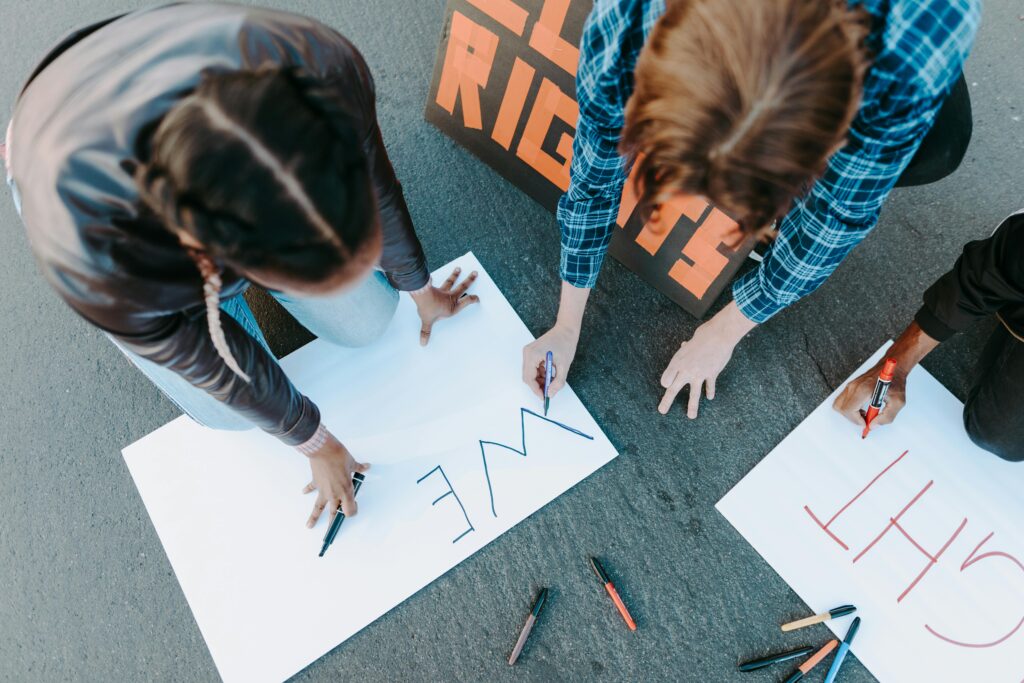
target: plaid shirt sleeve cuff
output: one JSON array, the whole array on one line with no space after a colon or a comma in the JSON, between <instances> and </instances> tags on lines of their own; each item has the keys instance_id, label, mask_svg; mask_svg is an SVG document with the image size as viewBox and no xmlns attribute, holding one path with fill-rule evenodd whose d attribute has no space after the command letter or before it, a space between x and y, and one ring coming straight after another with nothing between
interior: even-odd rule
<instances>
[{"instance_id":1,"label":"plaid shirt sleeve cuff","mask_svg":"<svg viewBox=\"0 0 1024 683\"><path fill-rule=\"evenodd\" d=\"M588 255L577 253L564 247L561 251L560 262L560 276L562 280L577 288L593 288L596 284L601 266L603 262L604 254L594 255Z\"/></svg>"},{"instance_id":2,"label":"plaid shirt sleeve cuff","mask_svg":"<svg viewBox=\"0 0 1024 683\"><path fill-rule=\"evenodd\" d=\"M750 320L758 324L764 323L785 307L774 299L765 290L759 278L760 267L749 272L734 282L732 290L734 299L741 313Z\"/></svg>"}]
</instances>

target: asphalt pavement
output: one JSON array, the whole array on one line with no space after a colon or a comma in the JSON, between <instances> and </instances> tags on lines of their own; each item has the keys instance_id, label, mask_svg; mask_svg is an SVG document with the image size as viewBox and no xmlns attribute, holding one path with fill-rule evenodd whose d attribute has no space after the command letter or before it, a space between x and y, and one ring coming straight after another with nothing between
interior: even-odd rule
<instances>
[{"instance_id":1,"label":"asphalt pavement","mask_svg":"<svg viewBox=\"0 0 1024 683\"><path fill-rule=\"evenodd\" d=\"M614 261L607 262L591 302L571 383L622 454L617 459L298 675L295 680L421 681L426 680L771 681L777 672L736 675L736 658L803 641L806 635L779 637L778 620L805 611L801 601L713 507L720 498L884 341L901 330L919 305L921 292L952 264L965 241L987 235L1003 217L1024 205L1024 5L1018 0L987 0L978 42L965 70L974 108L974 135L967 157L956 174L932 186L894 191L877 228L819 291L758 329L740 346L718 385L718 397L691 423L679 407L667 418L657 414L660 372L699 323ZM121 448L177 416L175 409L101 334L69 311L39 276L8 193L0 191L0 289L0 377L4 386L0 432L0 679L14 681L213 680L217 672L120 454ZM361 48L377 78L381 127L431 264L436 266L473 249L531 330L539 335L553 322L557 301L558 236L553 216L421 119L442 22L443 0L301 0L269 3L314 17L344 32ZM12 103L19 84L48 47L65 31L136 6L116 0L60 0L47 4L0 0L0 102ZM965 397L975 358L991 325L983 324L941 346L923 365L958 397ZM640 626L636 634L625 630L582 560L590 553L604 557ZM505 663L530 597L539 585L554 586L551 603L515 670ZM260 308L276 351L286 352L309 338L269 307ZM874 680L852 657L843 672L846 683ZM244 502L244 483L228 481L223 492Z\"/></svg>"}]
</instances>

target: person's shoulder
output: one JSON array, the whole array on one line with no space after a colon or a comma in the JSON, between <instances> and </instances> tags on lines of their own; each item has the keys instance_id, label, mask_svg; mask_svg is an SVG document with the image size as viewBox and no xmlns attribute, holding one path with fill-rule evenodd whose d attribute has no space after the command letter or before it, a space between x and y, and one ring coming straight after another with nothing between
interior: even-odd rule
<instances>
[{"instance_id":1,"label":"person's shoulder","mask_svg":"<svg viewBox=\"0 0 1024 683\"><path fill-rule=\"evenodd\" d=\"M958 76L974 42L981 16L981 0L898 0L890 4L882 38L881 53L876 58L877 63L887 65L897 79L918 89L944 94Z\"/></svg>"},{"instance_id":2,"label":"person's shoulder","mask_svg":"<svg viewBox=\"0 0 1024 683\"><path fill-rule=\"evenodd\" d=\"M582 110L592 114L610 116L621 124L621 111L632 90L632 73L639 53L653 24L664 11L665 0L596 0L584 26L577 77L577 96Z\"/></svg>"},{"instance_id":3,"label":"person's shoulder","mask_svg":"<svg viewBox=\"0 0 1024 683\"><path fill-rule=\"evenodd\" d=\"M273 62L278 64L304 66L315 70L323 63L362 61L362 57L354 45L337 30L310 17L285 11L254 7L247 8L239 29L239 43L242 47L245 59L250 62Z\"/></svg>"},{"instance_id":4,"label":"person's shoulder","mask_svg":"<svg viewBox=\"0 0 1024 683\"><path fill-rule=\"evenodd\" d=\"M925 2L918 0L900 0L891 3L887 20L887 28L891 39L903 39L907 37L925 38L936 49L964 46L968 47L980 23L981 15L981 0L929 0Z\"/></svg>"},{"instance_id":5,"label":"person's shoulder","mask_svg":"<svg viewBox=\"0 0 1024 683\"><path fill-rule=\"evenodd\" d=\"M596 0L585 22L583 41L583 57L592 56L611 56L640 46L656 20L664 13L665 0Z\"/></svg>"}]
</instances>

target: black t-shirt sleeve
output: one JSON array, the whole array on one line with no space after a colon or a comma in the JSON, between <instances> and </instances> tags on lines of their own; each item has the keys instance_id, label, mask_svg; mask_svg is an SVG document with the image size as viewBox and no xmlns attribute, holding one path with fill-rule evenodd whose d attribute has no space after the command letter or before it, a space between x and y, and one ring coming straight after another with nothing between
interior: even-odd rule
<instances>
[{"instance_id":1,"label":"black t-shirt sleeve","mask_svg":"<svg viewBox=\"0 0 1024 683\"><path fill-rule=\"evenodd\" d=\"M937 280L924 294L924 303L914 318L924 332L940 342L964 329L977 319L995 314L1007 306L1024 303L1024 212L1007 218L989 238L968 243L952 269Z\"/></svg>"}]
</instances>

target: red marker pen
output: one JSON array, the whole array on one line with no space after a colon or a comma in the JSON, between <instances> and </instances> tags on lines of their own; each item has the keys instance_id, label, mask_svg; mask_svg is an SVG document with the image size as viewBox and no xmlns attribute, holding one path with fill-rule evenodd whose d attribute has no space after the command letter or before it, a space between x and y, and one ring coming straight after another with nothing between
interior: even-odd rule
<instances>
[{"instance_id":1,"label":"red marker pen","mask_svg":"<svg viewBox=\"0 0 1024 683\"><path fill-rule=\"evenodd\" d=\"M626 624L630 630L634 631L638 628L614 586L610 578L597 558L591 557L589 562L608 593Z\"/></svg>"},{"instance_id":2,"label":"red marker pen","mask_svg":"<svg viewBox=\"0 0 1024 683\"><path fill-rule=\"evenodd\" d=\"M862 439L866 437L870 430L870 424L878 415L884 404L886 395L890 385L894 377L897 361L893 358L887 358L878 379L865 416L865 420L866 424L862 434Z\"/></svg>"}]
</instances>

